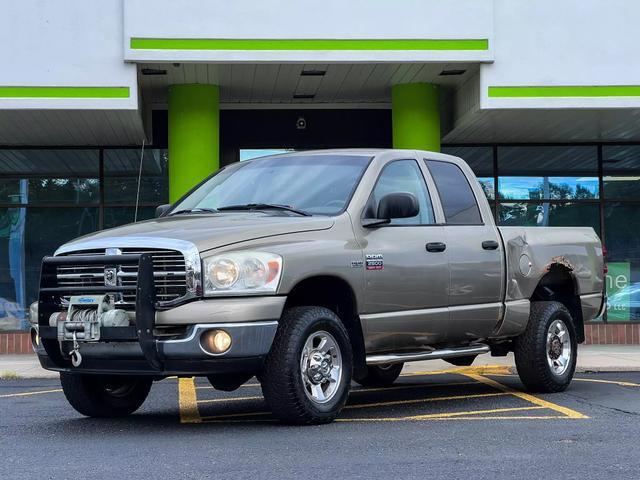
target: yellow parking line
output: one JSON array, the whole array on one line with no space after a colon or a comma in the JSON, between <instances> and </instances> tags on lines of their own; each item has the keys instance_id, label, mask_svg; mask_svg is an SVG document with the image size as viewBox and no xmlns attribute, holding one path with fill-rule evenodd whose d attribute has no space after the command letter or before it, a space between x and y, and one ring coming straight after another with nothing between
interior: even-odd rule
<instances>
[{"instance_id":1,"label":"yellow parking line","mask_svg":"<svg viewBox=\"0 0 640 480\"><path fill-rule=\"evenodd\" d=\"M248 396L246 397L240 397L222 398L210 399L198 400L197 403L212 403L233 402L239 401L256 400L261 400L264 398L261 396Z\"/></svg>"},{"instance_id":2,"label":"yellow parking line","mask_svg":"<svg viewBox=\"0 0 640 480\"><path fill-rule=\"evenodd\" d=\"M590 418L589 417L581 413L566 407L561 406L526 393L512 389L494 380L479 375L467 373L466 376L497 389L511 394L517 397L539 406L556 411L563 414L569 418L582 419Z\"/></svg>"},{"instance_id":3,"label":"yellow parking line","mask_svg":"<svg viewBox=\"0 0 640 480\"><path fill-rule=\"evenodd\" d=\"M200 417L197 405L197 398L195 388L194 377L188 378L180 378L178 383L179 403L180 419L181 423L201 423L201 417Z\"/></svg>"},{"instance_id":4,"label":"yellow parking line","mask_svg":"<svg viewBox=\"0 0 640 480\"><path fill-rule=\"evenodd\" d=\"M400 417L365 418L353 418L335 419L339 422L356 422L360 421L367 422L385 422L408 421L416 421L440 419L446 418L479 415L495 413L501 413L515 411L525 411L546 409L548 407L538 406L530 406L528 407L518 407L473 411L451 412Z\"/></svg>"},{"instance_id":5,"label":"yellow parking line","mask_svg":"<svg viewBox=\"0 0 640 480\"><path fill-rule=\"evenodd\" d=\"M62 389L52 389L50 390L45 390L37 391L25 392L10 394L6 394L0 395L0 398L5 398L18 397L36 395L40 394L57 393L62 392Z\"/></svg>"},{"instance_id":6,"label":"yellow parking line","mask_svg":"<svg viewBox=\"0 0 640 480\"><path fill-rule=\"evenodd\" d=\"M466 385L471 385L476 384L479 382L469 381L462 381L460 382L439 383L427 384L419 384L397 385L385 387L362 388L351 390L350 394L351 393L358 393L362 392L366 393L371 392L386 391L402 389L432 388L437 387L453 386Z\"/></svg>"},{"instance_id":7,"label":"yellow parking line","mask_svg":"<svg viewBox=\"0 0 640 480\"><path fill-rule=\"evenodd\" d=\"M623 381L605 380L600 379L580 378L573 378L572 381L597 383L610 384L627 387L640 387L640 384L636 383ZM517 377L517 374L495 374L491 373L487 375L493 376L504 377Z\"/></svg>"},{"instance_id":8,"label":"yellow parking line","mask_svg":"<svg viewBox=\"0 0 640 480\"><path fill-rule=\"evenodd\" d=\"M465 395L435 397L416 399L402 400L382 402L363 404L348 405L343 408L348 409L366 408L389 406L395 405L414 404L419 403L443 401L458 400L476 398L510 395L509 393L503 392L496 392L494 393L473 394Z\"/></svg>"},{"instance_id":9,"label":"yellow parking line","mask_svg":"<svg viewBox=\"0 0 640 480\"><path fill-rule=\"evenodd\" d=\"M630 382L620 381L606 380L596 379L574 378L573 381L586 382L600 383L607 384L612 384L620 386L629 387L640 387L640 384Z\"/></svg>"},{"instance_id":10,"label":"yellow parking line","mask_svg":"<svg viewBox=\"0 0 640 480\"><path fill-rule=\"evenodd\" d=\"M346 405L343 410L382 407L386 406L410 404L443 401L451 401L474 398L491 397L511 395L510 393L504 392L493 392L495 393L490 393L463 395L425 398L419 399L402 400L362 404ZM236 413L202 417L203 420L230 418L246 416L263 415L267 415L271 412L247 412L245 413ZM525 407L529 409L534 407ZM224 399L220 399L222 402ZM439 415L443 414L435 414Z\"/></svg>"}]
</instances>

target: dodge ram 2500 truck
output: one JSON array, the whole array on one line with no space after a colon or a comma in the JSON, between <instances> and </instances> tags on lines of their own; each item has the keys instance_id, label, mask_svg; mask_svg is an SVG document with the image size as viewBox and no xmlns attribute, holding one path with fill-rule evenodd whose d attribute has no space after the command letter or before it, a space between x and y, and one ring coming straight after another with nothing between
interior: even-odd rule
<instances>
[{"instance_id":1,"label":"dodge ram 2500 truck","mask_svg":"<svg viewBox=\"0 0 640 480\"><path fill-rule=\"evenodd\" d=\"M95 233L69 242L43 261L38 303L32 306L34 342L42 367L60 372L62 386L69 403L82 415L107 417L131 414L146 400L152 381L169 376L206 376L216 389L234 390L255 375L276 418L291 423L325 423L334 419L345 404L352 380L363 385L388 385L396 380L405 362L442 358L455 365L470 365L478 354L504 355L513 350L519 376L528 389L551 393L566 389L574 374L578 344L584 341L584 322L598 316L606 304L603 297L604 262L602 245L592 228L496 227L490 205L469 166L459 158L423 150L328 150L285 154L234 164L221 169L172 205L158 206L157 218Z\"/></svg>"}]
</instances>

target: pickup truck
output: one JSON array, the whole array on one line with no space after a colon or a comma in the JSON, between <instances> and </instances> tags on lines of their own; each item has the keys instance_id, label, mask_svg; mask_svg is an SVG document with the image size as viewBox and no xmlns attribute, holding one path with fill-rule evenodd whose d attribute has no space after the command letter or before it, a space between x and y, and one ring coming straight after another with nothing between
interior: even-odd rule
<instances>
[{"instance_id":1,"label":"pickup truck","mask_svg":"<svg viewBox=\"0 0 640 480\"><path fill-rule=\"evenodd\" d=\"M352 382L380 386L393 384L406 362L441 358L457 366L469 366L480 353L503 357L513 350L519 376L528 390L553 393L567 389L576 368L577 345L584 341L584 322L600 315L606 304L603 292L605 270L602 245L593 228L497 227L489 204L470 167L459 158L433 152L409 150L326 150L290 153L233 164L217 171L172 205L158 206L156 218L91 234L65 244L43 262L38 303L32 306L34 344L43 368L59 371L64 394L73 408L86 416L109 417L131 414L144 403L153 381L170 376L206 376L215 389L231 391L256 375L274 417L292 424L330 423L343 408Z\"/></svg>"}]
</instances>

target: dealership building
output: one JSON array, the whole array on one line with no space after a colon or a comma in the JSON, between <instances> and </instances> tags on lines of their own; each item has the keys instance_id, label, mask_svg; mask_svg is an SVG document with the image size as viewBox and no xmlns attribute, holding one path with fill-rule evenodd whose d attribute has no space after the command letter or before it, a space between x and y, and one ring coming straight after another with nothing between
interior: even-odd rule
<instances>
[{"instance_id":1,"label":"dealership building","mask_svg":"<svg viewBox=\"0 0 640 480\"><path fill-rule=\"evenodd\" d=\"M22 0L0 2L0 335L0 353L27 351L28 305L36 299L41 258L75 236L153 217L156 205L173 201L221 166L273 152L338 147L369 147L423 149L453 154L465 159L477 174L500 225L592 226L607 246L609 311L605 317L587 325L587 342L640 344L640 28L640 2L629 0L540 0L529 2L506 0L100 0Z\"/></svg>"}]
</instances>

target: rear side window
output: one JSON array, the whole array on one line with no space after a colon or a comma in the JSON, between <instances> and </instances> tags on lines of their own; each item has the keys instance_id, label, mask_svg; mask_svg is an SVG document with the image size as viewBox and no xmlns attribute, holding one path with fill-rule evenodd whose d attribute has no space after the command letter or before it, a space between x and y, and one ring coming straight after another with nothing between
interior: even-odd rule
<instances>
[{"instance_id":1,"label":"rear side window","mask_svg":"<svg viewBox=\"0 0 640 480\"><path fill-rule=\"evenodd\" d=\"M455 225L466 224L481 224L482 222L478 206L475 197L466 177L459 167L452 163L430 160L425 161L436 185L441 201L444 212L446 223Z\"/></svg>"}]
</instances>

